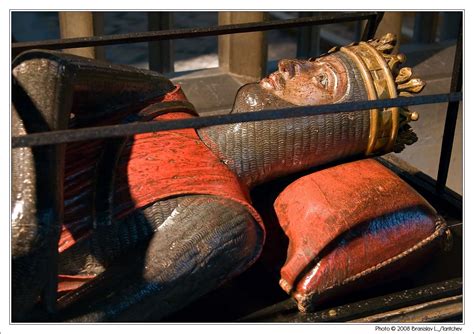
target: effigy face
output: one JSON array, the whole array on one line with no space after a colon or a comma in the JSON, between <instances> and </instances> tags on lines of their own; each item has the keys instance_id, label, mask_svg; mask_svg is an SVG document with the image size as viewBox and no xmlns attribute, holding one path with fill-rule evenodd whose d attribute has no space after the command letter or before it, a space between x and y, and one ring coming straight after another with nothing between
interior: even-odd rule
<instances>
[{"instance_id":1,"label":"effigy face","mask_svg":"<svg viewBox=\"0 0 474 334\"><path fill-rule=\"evenodd\" d=\"M264 89L284 100L298 106L324 104L337 103L347 94L349 85L349 79L348 70L342 61L334 55L331 55L319 58L314 61L306 60L287 59L281 60L278 64L278 70L261 80L259 84Z\"/></svg>"}]
</instances>

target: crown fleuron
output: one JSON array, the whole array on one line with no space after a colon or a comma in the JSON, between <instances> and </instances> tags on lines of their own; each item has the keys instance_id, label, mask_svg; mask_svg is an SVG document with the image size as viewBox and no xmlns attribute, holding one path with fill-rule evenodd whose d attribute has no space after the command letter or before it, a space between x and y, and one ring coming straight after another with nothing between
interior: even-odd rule
<instances>
[{"instance_id":1,"label":"crown fleuron","mask_svg":"<svg viewBox=\"0 0 474 334\"><path fill-rule=\"evenodd\" d=\"M400 65L406 61L406 58L404 54L397 54L393 55L391 54L395 45L396 45L397 38L393 33L388 33L378 39L372 39L367 42L382 54L390 69L397 85L398 96L412 96L412 93L419 93L424 87L426 83L422 80L417 78L412 78L412 69L408 67L399 68Z\"/></svg>"},{"instance_id":2,"label":"crown fleuron","mask_svg":"<svg viewBox=\"0 0 474 334\"><path fill-rule=\"evenodd\" d=\"M331 49L328 53L333 54L344 53L358 69L365 86L368 100L384 99L402 97L407 97L420 92L425 87L425 82L417 78L412 78L412 69L408 67L399 68L401 64L405 62L406 58L403 54L392 54L397 41L396 35L389 33L379 38L364 42L352 43L348 45ZM399 152L406 146L413 143L418 139L408 123L418 119L418 114L405 108L391 107L390 108L370 109L371 127L366 155L393 151Z\"/></svg>"},{"instance_id":3,"label":"crown fleuron","mask_svg":"<svg viewBox=\"0 0 474 334\"><path fill-rule=\"evenodd\" d=\"M397 90L397 95L401 97L409 97L422 91L426 84L422 79L412 77L413 73L411 67L404 67L400 68L400 65L404 63L406 59L405 55L401 54L391 54L396 43L397 39L395 35L390 33L388 33L378 39L369 40L368 43L382 54L390 69L394 78ZM406 108L399 108L399 126L397 138L395 140L392 147L393 151L398 152L402 151L406 145L410 145L417 141L418 138L409 124L409 122L418 120L419 116L417 112L410 111Z\"/></svg>"}]
</instances>

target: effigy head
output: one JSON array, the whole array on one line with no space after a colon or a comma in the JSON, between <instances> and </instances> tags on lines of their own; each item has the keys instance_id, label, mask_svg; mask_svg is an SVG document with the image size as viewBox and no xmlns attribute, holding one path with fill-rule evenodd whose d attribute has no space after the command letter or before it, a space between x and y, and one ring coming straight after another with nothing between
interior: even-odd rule
<instances>
[{"instance_id":1,"label":"effigy head","mask_svg":"<svg viewBox=\"0 0 474 334\"><path fill-rule=\"evenodd\" d=\"M262 88L295 105L308 105L334 103L361 98L365 96L353 96L358 90L353 90L351 86L363 83L365 94L371 99L393 98L399 96L410 96L410 93L419 93L423 88L425 83L419 79L410 80L412 73L411 69L407 67L399 69L399 65L406 60L403 54L390 55L396 42L396 37L389 33L379 39L375 39L365 42L353 43L347 46L332 48L328 53L316 58L311 58L307 60L287 59L281 60L278 65L278 70L261 80L259 84Z\"/></svg>"},{"instance_id":2,"label":"effigy head","mask_svg":"<svg viewBox=\"0 0 474 334\"><path fill-rule=\"evenodd\" d=\"M238 111L254 111L283 107L317 105L369 100L395 98L401 96L409 96L413 93L419 93L425 85L424 81L412 77L412 70L408 67L399 68L406 58L403 54L391 54L396 41L395 35L389 33L380 38L333 48L328 53L316 58L311 58L307 60L287 59L281 60L278 65L278 70L263 79L256 85L245 86L239 91L234 107ZM418 139L407 122L418 120L418 114L403 108L370 109L371 131L367 151L368 155L377 152L401 151L405 146L414 142Z\"/></svg>"}]
</instances>

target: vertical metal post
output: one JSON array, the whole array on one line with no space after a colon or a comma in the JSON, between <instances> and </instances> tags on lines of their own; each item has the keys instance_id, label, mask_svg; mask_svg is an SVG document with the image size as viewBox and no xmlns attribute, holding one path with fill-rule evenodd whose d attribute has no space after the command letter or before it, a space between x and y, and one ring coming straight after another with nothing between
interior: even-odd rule
<instances>
[{"instance_id":1,"label":"vertical metal post","mask_svg":"<svg viewBox=\"0 0 474 334\"><path fill-rule=\"evenodd\" d=\"M443 41L457 38L459 22L462 21L462 12L441 12L440 15L440 41Z\"/></svg>"},{"instance_id":2,"label":"vertical metal post","mask_svg":"<svg viewBox=\"0 0 474 334\"><path fill-rule=\"evenodd\" d=\"M320 55L320 26L306 26L299 29L298 33L297 50L297 58L305 58L314 57ZM314 13L310 12L300 12L299 15L301 17L309 17L314 16Z\"/></svg>"},{"instance_id":3,"label":"vertical metal post","mask_svg":"<svg viewBox=\"0 0 474 334\"><path fill-rule=\"evenodd\" d=\"M103 34L103 13L99 12L59 12L60 34L62 39L63 38L86 37ZM103 47L87 47L81 48L65 49L65 52L89 58L104 59L104 52Z\"/></svg>"},{"instance_id":4,"label":"vertical metal post","mask_svg":"<svg viewBox=\"0 0 474 334\"><path fill-rule=\"evenodd\" d=\"M357 21L355 22L354 23L354 35L353 39L354 41L358 41L360 40L362 35L363 21Z\"/></svg>"},{"instance_id":5,"label":"vertical metal post","mask_svg":"<svg viewBox=\"0 0 474 334\"><path fill-rule=\"evenodd\" d=\"M174 54L173 45L171 40L164 40L166 41L148 42L149 65L149 69L162 73L165 73L174 71ZM173 14L170 12L150 12L148 15L148 30L151 31L172 29L173 24Z\"/></svg>"},{"instance_id":6,"label":"vertical metal post","mask_svg":"<svg viewBox=\"0 0 474 334\"><path fill-rule=\"evenodd\" d=\"M438 192L444 191L446 185L451 157L457 118L459 106L459 101L448 103L447 111L444 130L437 179L436 188ZM462 45L463 47L462 19L459 25L459 30L455 56L452 75L450 91L453 92L461 91L462 87Z\"/></svg>"},{"instance_id":7,"label":"vertical metal post","mask_svg":"<svg viewBox=\"0 0 474 334\"><path fill-rule=\"evenodd\" d=\"M400 44L401 31L402 21L402 13L398 12L385 12L385 13L376 30L375 37L380 37L388 33L392 33L398 36L397 43L394 48L392 52L394 55L398 52Z\"/></svg>"},{"instance_id":8,"label":"vertical metal post","mask_svg":"<svg viewBox=\"0 0 474 334\"><path fill-rule=\"evenodd\" d=\"M243 33L219 36L218 44L219 54L219 66L231 73L242 76L245 81L254 81L263 77L266 73L267 51L266 32L252 32L250 33ZM262 12L219 12L218 20L219 25L245 23L263 21L267 19L268 15Z\"/></svg>"},{"instance_id":9,"label":"vertical metal post","mask_svg":"<svg viewBox=\"0 0 474 334\"><path fill-rule=\"evenodd\" d=\"M419 13L416 13L415 19L413 39L414 43L431 43L435 41L436 37L437 26L438 18L438 13L428 12L423 12Z\"/></svg>"},{"instance_id":10,"label":"vertical metal post","mask_svg":"<svg viewBox=\"0 0 474 334\"><path fill-rule=\"evenodd\" d=\"M365 41L374 38L378 25L383 18L384 16L384 12L380 12L376 15L372 16L367 20L367 24L365 26L363 34L361 39Z\"/></svg>"}]
</instances>

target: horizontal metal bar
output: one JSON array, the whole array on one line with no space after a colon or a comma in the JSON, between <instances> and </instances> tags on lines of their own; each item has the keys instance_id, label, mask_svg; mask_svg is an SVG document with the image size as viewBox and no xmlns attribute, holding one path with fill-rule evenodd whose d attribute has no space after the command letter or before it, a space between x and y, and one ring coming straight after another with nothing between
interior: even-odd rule
<instances>
[{"instance_id":1,"label":"horizontal metal bar","mask_svg":"<svg viewBox=\"0 0 474 334\"><path fill-rule=\"evenodd\" d=\"M12 43L12 51L14 54L31 49L61 49L120 44L146 42L174 39L179 39L196 37L213 36L229 34L290 28L311 25L319 25L369 19L377 14L377 12L359 12L339 13L327 12L311 17L307 17L294 19L269 21L227 25L198 28L190 28L120 34L64 39L23 42Z\"/></svg>"},{"instance_id":2,"label":"horizontal metal bar","mask_svg":"<svg viewBox=\"0 0 474 334\"><path fill-rule=\"evenodd\" d=\"M275 110L267 110L256 112L229 114L169 121L124 124L107 126L45 132L13 137L12 142L12 148L32 146L58 144L86 140L125 136L142 133L181 129L188 128L198 128L233 123L270 120L308 116L319 114L326 114L338 112L347 112L359 110L367 110L377 108L399 107L413 105L440 103L462 100L462 93L457 93L429 95L425 96L409 97L401 97L393 99L389 99L332 104L279 109Z\"/></svg>"},{"instance_id":3,"label":"horizontal metal bar","mask_svg":"<svg viewBox=\"0 0 474 334\"><path fill-rule=\"evenodd\" d=\"M267 322L271 321L280 322L341 322L348 321L405 307L461 294L463 286L462 277L453 279L407 290L405 290L387 295L373 298L320 311L313 313L302 313L297 311L296 304L288 302L282 307L270 307L247 316L238 320L242 322ZM291 312L292 308L295 311Z\"/></svg>"},{"instance_id":4,"label":"horizontal metal bar","mask_svg":"<svg viewBox=\"0 0 474 334\"><path fill-rule=\"evenodd\" d=\"M463 299L462 295L455 295L457 296L448 297L413 305L390 311L373 315L358 319L351 320L350 322L357 323L388 322L392 323L396 322L411 323L438 322L448 318L462 315L463 309Z\"/></svg>"}]
</instances>

